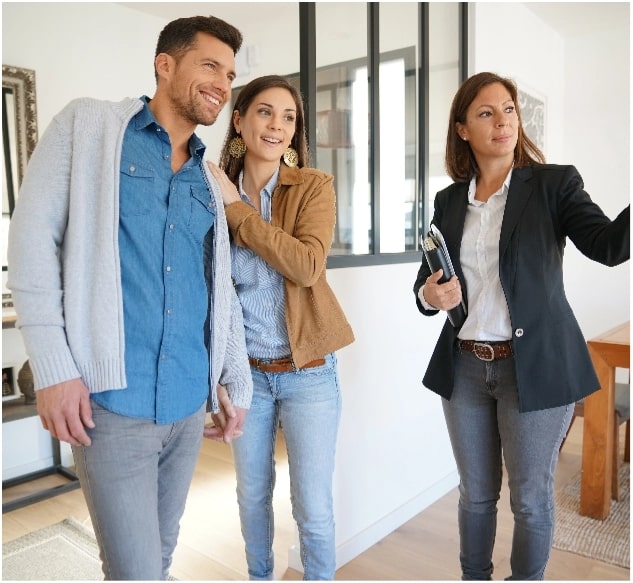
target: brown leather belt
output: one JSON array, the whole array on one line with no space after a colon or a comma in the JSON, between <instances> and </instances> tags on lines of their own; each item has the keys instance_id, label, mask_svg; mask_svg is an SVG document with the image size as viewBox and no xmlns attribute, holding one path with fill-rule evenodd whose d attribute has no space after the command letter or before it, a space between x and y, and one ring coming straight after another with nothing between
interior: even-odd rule
<instances>
[{"instance_id":1,"label":"brown leather belt","mask_svg":"<svg viewBox=\"0 0 633 583\"><path fill-rule=\"evenodd\" d=\"M284 373L309 368L321 366L325 364L325 358L317 359L307 363L301 367L295 367L295 366L291 358L275 359L258 359L249 356L249 360L250 366L262 372L269 373Z\"/></svg>"},{"instance_id":2,"label":"brown leather belt","mask_svg":"<svg viewBox=\"0 0 633 583\"><path fill-rule=\"evenodd\" d=\"M507 358L513 355L512 345L510 341L498 342L481 342L470 340L459 340L458 342L460 349L466 351L474 353L477 358L484 361L490 361Z\"/></svg>"}]
</instances>

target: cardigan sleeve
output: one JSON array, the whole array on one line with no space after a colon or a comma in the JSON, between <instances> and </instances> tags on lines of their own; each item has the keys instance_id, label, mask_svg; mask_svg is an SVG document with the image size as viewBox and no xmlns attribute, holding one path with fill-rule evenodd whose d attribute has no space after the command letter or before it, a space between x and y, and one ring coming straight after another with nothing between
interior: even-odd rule
<instances>
[{"instance_id":1,"label":"cardigan sleeve","mask_svg":"<svg viewBox=\"0 0 633 583\"><path fill-rule=\"evenodd\" d=\"M71 156L69 151L71 140L58 116L53 120L39 141L29 163L10 224L8 250L8 277L7 286L11 289L17 314L17 326L21 331L34 375L36 390L80 376L69 347L65 331L65 317L63 307L63 288L61 258L61 248L67 224Z\"/></svg>"}]
</instances>

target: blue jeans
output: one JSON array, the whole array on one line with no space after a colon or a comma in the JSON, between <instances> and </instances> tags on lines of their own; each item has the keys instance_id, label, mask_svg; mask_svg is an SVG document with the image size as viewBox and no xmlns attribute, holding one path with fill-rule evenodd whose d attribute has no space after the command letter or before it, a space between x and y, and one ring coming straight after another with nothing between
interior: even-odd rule
<instances>
[{"instance_id":1,"label":"blue jeans","mask_svg":"<svg viewBox=\"0 0 633 583\"><path fill-rule=\"evenodd\" d=\"M244 434L232 443L237 475L237 492L242 532L245 544L249 576L251 580L267 580L273 577L274 561L272 547L274 532L274 521L272 500L276 477L274 454L277 429L281 424L288 452L292 513L298 526L301 557L305 580L332 580L335 572L335 541L332 488L336 442L341 404L335 354L329 354L323 366L284 373L265 373L252 369L254 388L253 401L245 423Z\"/></svg>"},{"instance_id":2,"label":"blue jeans","mask_svg":"<svg viewBox=\"0 0 633 583\"><path fill-rule=\"evenodd\" d=\"M519 413L514 357L485 363L469 352L461 352L457 358L454 389L450 400L443 400L444 413L460 479L458 515L462 580L490 580L493 571L492 556L496 532L497 503L502 483L502 454L507 473L514 527L511 555L511 580L539 580L543 578L552 545L554 529L554 475L560 446L571 420L573 405L523 413Z\"/></svg>"},{"instance_id":3,"label":"blue jeans","mask_svg":"<svg viewBox=\"0 0 633 583\"><path fill-rule=\"evenodd\" d=\"M167 580L179 532L179 525L202 440L206 404L195 414L178 423L160 425L148 420L127 417L108 411L91 400L95 428L87 430L93 443L88 447L72 447L77 471L99 545L105 580Z\"/></svg>"}]
</instances>

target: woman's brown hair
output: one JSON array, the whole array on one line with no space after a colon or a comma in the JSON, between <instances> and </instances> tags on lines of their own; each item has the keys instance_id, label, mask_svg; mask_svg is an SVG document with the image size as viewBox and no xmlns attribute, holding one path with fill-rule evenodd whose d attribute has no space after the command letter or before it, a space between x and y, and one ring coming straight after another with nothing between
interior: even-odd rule
<instances>
[{"instance_id":1,"label":"woman's brown hair","mask_svg":"<svg viewBox=\"0 0 633 583\"><path fill-rule=\"evenodd\" d=\"M467 79L459 88L453 100L450 112L446 145L445 166L448 174L455 182L467 182L474 176L479 174L479 169L469 143L461 139L456 130L456 123L466 124L466 115L468 109L482 88L493 83L500 83L507 89L514 103L518 119L518 138L514 153L514 168L545 163L545 156L525 133L523 126L518 100L518 89L512 80L490 72L483 72L474 75Z\"/></svg>"},{"instance_id":2,"label":"woman's brown hair","mask_svg":"<svg viewBox=\"0 0 633 583\"><path fill-rule=\"evenodd\" d=\"M241 89L234 105L233 112L238 111L241 117L245 115L250 105L262 91L272 88L284 88L292 95L296 108L295 132L290 145L298 154L298 167L308 166L309 158L308 146L305 131L305 119L302 99L299 92L285 77L274 75L269 75L254 79ZM240 158L231 157L229 153L229 146L232 139L238 136L234 125L232 116L220 156L219 166L224 170L231 181L237 185L237 181L244 164L244 157Z\"/></svg>"}]
</instances>

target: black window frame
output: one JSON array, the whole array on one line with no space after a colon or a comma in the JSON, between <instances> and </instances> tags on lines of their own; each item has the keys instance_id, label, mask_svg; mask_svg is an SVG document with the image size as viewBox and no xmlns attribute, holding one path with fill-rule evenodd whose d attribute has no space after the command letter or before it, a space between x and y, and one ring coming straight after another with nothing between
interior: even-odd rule
<instances>
[{"instance_id":1,"label":"black window frame","mask_svg":"<svg viewBox=\"0 0 633 583\"><path fill-rule=\"evenodd\" d=\"M380 55L379 30L380 2L367 2L367 57L369 76L369 114L373 122L369 135L369 163L372 174L370 196L372 203L372 222L370 252L366 254L328 256L327 265L328 269L419 262L422 253L419 249L393 253L380 253L380 214L379 113L379 77ZM418 46L418 135L419 153L417 161L418 181L417 203L414 208L417 215L414 219L414 241L428 227L429 215L427 185L429 141L428 129L429 29L429 3L418 3L418 28L420 35ZM314 2L299 2L300 49L300 89L304 99L307 138L309 144L316 144L316 108L311 105L316 103L316 83L317 79L316 56L316 19ZM468 64L468 2L460 2L459 7L459 82L466 80Z\"/></svg>"}]
</instances>

